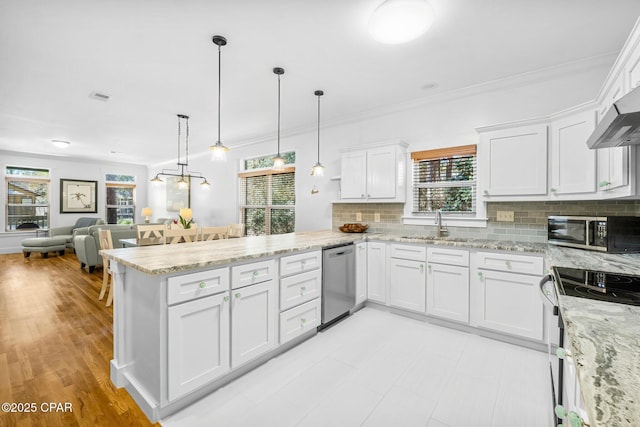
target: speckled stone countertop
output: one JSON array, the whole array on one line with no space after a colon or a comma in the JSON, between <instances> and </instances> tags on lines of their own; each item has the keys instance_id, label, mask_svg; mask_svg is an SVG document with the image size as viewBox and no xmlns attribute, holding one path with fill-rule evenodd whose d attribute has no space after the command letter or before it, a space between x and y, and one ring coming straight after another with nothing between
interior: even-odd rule
<instances>
[{"instance_id":1,"label":"speckled stone countertop","mask_svg":"<svg viewBox=\"0 0 640 427\"><path fill-rule=\"evenodd\" d=\"M108 258L151 275L161 275L228 264L247 260L365 240L385 241L538 254L545 257L547 267L555 266L596 270L640 275L640 254L609 254L561 247L546 244L490 240L424 237L366 233L362 234L349 234L328 230L312 232L301 232L289 234L171 245L139 247L102 251ZM584 404L591 426L631 426L640 423L640 307L636 307L559 295L559 304L563 318L569 346L573 353Z\"/></svg>"},{"instance_id":2,"label":"speckled stone countertop","mask_svg":"<svg viewBox=\"0 0 640 427\"><path fill-rule=\"evenodd\" d=\"M559 304L564 323L569 349L573 355L585 409L591 426L640 426L640 307L567 296L559 295ZM610 254L557 247L549 245L546 256L548 265L562 267L578 268L628 274L640 275L640 254Z\"/></svg>"},{"instance_id":3,"label":"speckled stone countertop","mask_svg":"<svg viewBox=\"0 0 640 427\"><path fill-rule=\"evenodd\" d=\"M162 275L216 266L292 252L314 249L357 241L363 239L364 234L347 234L329 230L312 232L301 232L278 235L187 243L175 245L163 245L136 247L101 251L107 258L150 275Z\"/></svg>"}]
</instances>

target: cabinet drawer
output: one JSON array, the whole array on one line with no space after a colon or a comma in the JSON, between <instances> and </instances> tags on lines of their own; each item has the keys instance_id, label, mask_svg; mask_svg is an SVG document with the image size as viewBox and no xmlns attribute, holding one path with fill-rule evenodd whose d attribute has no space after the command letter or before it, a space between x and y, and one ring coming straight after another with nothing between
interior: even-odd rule
<instances>
[{"instance_id":1,"label":"cabinet drawer","mask_svg":"<svg viewBox=\"0 0 640 427\"><path fill-rule=\"evenodd\" d=\"M322 276L320 269L303 273L281 279L280 284L280 310L283 311L296 306L300 304L311 300L320 296L321 288L321 280Z\"/></svg>"},{"instance_id":2,"label":"cabinet drawer","mask_svg":"<svg viewBox=\"0 0 640 427\"><path fill-rule=\"evenodd\" d=\"M280 314L280 344L283 344L307 332L316 328L320 325L321 315L321 306L320 297L299 306L286 311Z\"/></svg>"},{"instance_id":3,"label":"cabinet drawer","mask_svg":"<svg viewBox=\"0 0 640 427\"><path fill-rule=\"evenodd\" d=\"M426 261L426 247L422 246L405 245L395 244L391 244L390 258L395 258L411 260L420 261Z\"/></svg>"},{"instance_id":4,"label":"cabinet drawer","mask_svg":"<svg viewBox=\"0 0 640 427\"><path fill-rule=\"evenodd\" d=\"M225 291L229 289L229 267L217 269L167 278L168 288L167 302L170 305Z\"/></svg>"},{"instance_id":5,"label":"cabinet drawer","mask_svg":"<svg viewBox=\"0 0 640 427\"><path fill-rule=\"evenodd\" d=\"M469 252L465 250L441 248L439 247L429 247L427 250L427 259L429 263L434 263L452 265L465 266L469 266Z\"/></svg>"},{"instance_id":6,"label":"cabinet drawer","mask_svg":"<svg viewBox=\"0 0 640 427\"><path fill-rule=\"evenodd\" d=\"M542 275L543 273L543 258L534 256L518 255L498 253L493 253L479 252L477 255L477 268L504 271L527 274Z\"/></svg>"},{"instance_id":7,"label":"cabinet drawer","mask_svg":"<svg viewBox=\"0 0 640 427\"><path fill-rule=\"evenodd\" d=\"M232 289L234 289L271 280L276 278L276 265L275 260L268 260L239 266L232 267L231 280Z\"/></svg>"},{"instance_id":8,"label":"cabinet drawer","mask_svg":"<svg viewBox=\"0 0 640 427\"><path fill-rule=\"evenodd\" d=\"M321 265L322 255L321 251L316 251L314 252L308 252L282 257L280 260L280 276L283 277L293 274L319 269Z\"/></svg>"}]
</instances>

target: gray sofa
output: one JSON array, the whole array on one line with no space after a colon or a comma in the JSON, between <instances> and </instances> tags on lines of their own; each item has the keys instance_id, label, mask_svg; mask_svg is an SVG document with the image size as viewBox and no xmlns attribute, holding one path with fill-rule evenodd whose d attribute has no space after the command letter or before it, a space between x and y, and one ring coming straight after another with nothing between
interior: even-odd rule
<instances>
[{"instance_id":1,"label":"gray sofa","mask_svg":"<svg viewBox=\"0 0 640 427\"><path fill-rule=\"evenodd\" d=\"M121 248L120 239L136 238L137 229L135 225L123 225L110 224L106 225L96 225L87 227L86 232L82 229L82 234L77 234L74 238L74 245L77 257L80 262L82 268L88 268L89 272L93 273L96 266L102 266L102 258L99 254L100 247L99 238L99 229L106 229L111 231L112 240L114 248Z\"/></svg>"},{"instance_id":2,"label":"gray sofa","mask_svg":"<svg viewBox=\"0 0 640 427\"><path fill-rule=\"evenodd\" d=\"M95 225L104 224L104 220L99 218L81 217L77 219L75 224L70 226L65 226L50 228L49 233L49 237L64 237L66 240L66 248L74 249L74 237L78 234L87 234L88 227Z\"/></svg>"}]
</instances>

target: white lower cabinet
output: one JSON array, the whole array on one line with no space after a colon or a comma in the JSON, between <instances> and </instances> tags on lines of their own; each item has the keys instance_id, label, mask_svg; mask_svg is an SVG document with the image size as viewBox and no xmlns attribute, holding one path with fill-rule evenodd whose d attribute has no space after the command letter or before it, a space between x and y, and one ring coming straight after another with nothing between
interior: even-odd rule
<instances>
[{"instance_id":1,"label":"white lower cabinet","mask_svg":"<svg viewBox=\"0 0 640 427\"><path fill-rule=\"evenodd\" d=\"M438 264L429 262L427 270L427 303L426 310L427 314L464 323L469 323L469 268L465 266Z\"/></svg>"},{"instance_id":2,"label":"white lower cabinet","mask_svg":"<svg viewBox=\"0 0 640 427\"><path fill-rule=\"evenodd\" d=\"M355 256L356 274L355 272L356 290L356 305L363 303L367 298L367 242L360 242L355 245L356 252Z\"/></svg>"},{"instance_id":3,"label":"white lower cabinet","mask_svg":"<svg viewBox=\"0 0 640 427\"><path fill-rule=\"evenodd\" d=\"M283 344L309 331L313 330L319 326L321 321L321 301L319 297L313 300L283 312L280 315L280 343Z\"/></svg>"},{"instance_id":4,"label":"white lower cabinet","mask_svg":"<svg viewBox=\"0 0 640 427\"><path fill-rule=\"evenodd\" d=\"M369 300L384 304L388 303L387 302L386 287L387 283L386 272L386 265L387 261L386 256L386 244L378 242L367 242L367 295Z\"/></svg>"},{"instance_id":5,"label":"white lower cabinet","mask_svg":"<svg viewBox=\"0 0 640 427\"><path fill-rule=\"evenodd\" d=\"M277 307L275 281L269 280L262 283L232 290L231 327L231 366L235 368L267 352L275 347L277 343L276 331Z\"/></svg>"},{"instance_id":6,"label":"white lower cabinet","mask_svg":"<svg viewBox=\"0 0 640 427\"><path fill-rule=\"evenodd\" d=\"M425 313L425 289L426 283L425 262L391 258L389 262L389 294L388 303L392 306L422 313Z\"/></svg>"},{"instance_id":7,"label":"white lower cabinet","mask_svg":"<svg viewBox=\"0 0 640 427\"><path fill-rule=\"evenodd\" d=\"M222 376L230 370L229 351L229 293L225 292L220 294L179 304L168 308L168 398L170 402Z\"/></svg>"},{"instance_id":8,"label":"white lower cabinet","mask_svg":"<svg viewBox=\"0 0 640 427\"><path fill-rule=\"evenodd\" d=\"M538 288L540 276L520 274L501 271L486 270L473 267L471 274L471 285L473 289L475 319L472 319L476 326L539 341L543 341L543 307Z\"/></svg>"}]
</instances>

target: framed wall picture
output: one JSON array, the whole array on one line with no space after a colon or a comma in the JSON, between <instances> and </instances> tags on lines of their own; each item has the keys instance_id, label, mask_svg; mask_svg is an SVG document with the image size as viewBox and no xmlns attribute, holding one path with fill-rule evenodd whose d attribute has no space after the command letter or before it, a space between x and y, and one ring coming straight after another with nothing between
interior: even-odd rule
<instances>
[{"instance_id":1,"label":"framed wall picture","mask_svg":"<svg viewBox=\"0 0 640 427\"><path fill-rule=\"evenodd\" d=\"M97 181L90 181L67 179L60 179L60 213L97 213Z\"/></svg>"},{"instance_id":2,"label":"framed wall picture","mask_svg":"<svg viewBox=\"0 0 640 427\"><path fill-rule=\"evenodd\" d=\"M184 189L179 188L178 183L181 179L180 177L168 176L166 180L166 210L169 212L179 212L183 208L190 208L190 176L184 176L188 184L186 188Z\"/></svg>"}]
</instances>

